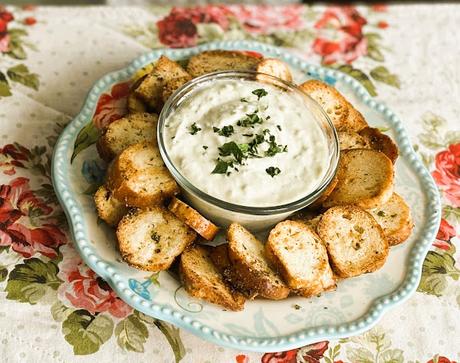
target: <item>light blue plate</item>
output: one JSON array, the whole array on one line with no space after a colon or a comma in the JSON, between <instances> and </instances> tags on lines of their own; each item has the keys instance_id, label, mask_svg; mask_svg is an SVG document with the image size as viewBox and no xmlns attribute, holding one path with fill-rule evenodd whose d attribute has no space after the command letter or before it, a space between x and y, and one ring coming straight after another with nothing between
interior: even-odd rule
<instances>
[{"instance_id":1,"label":"light blue plate","mask_svg":"<svg viewBox=\"0 0 460 363\"><path fill-rule=\"evenodd\" d=\"M429 173L424 167L410 144L408 136L399 119L389 108L370 97L362 85L348 75L329 69L309 64L301 59L279 48L248 41L231 41L206 44L195 48L181 49L155 50L138 58L126 68L106 75L93 86L80 113L66 128L58 140L53 157L53 181L56 192L67 215L76 248L90 268L107 281L120 297L130 305L148 315L170 322L214 343L238 349L267 352L285 350L318 341L355 335L370 329L388 309L406 300L416 289L420 279L423 260L436 234L440 220L440 203L437 189ZM227 312L216 306L188 297L176 279L166 271L157 276L131 268L122 261L117 251L113 230L98 222L91 196L84 193L88 186L88 170L103 168L103 163L98 159L94 145L85 149L71 162L75 140L82 129L90 123L98 100L102 93L109 92L113 84L127 80L141 67L155 60L162 54L174 59L182 59L208 49L233 49L257 51L267 56L280 58L292 66L295 80L300 82L310 78L318 78L335 85L364 115L371 125L389 128L388 132L398 143L401 155L396 164L396 191L406 199L412 210L415 227L411 238L402 245L393 247L385 266L377 272L340 282L337 290L314 298L292 297L282 301L270 301L258 299L246 303L246 309L241 312Z\"/></svg>"}]
</instances>

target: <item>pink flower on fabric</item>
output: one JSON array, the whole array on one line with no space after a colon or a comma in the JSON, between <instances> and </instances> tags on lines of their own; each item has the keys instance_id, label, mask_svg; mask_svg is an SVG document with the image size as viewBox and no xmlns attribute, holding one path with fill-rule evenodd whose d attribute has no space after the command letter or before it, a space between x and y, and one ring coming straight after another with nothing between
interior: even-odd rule
<instances>
[{"instance_id":1,"label":"pink flower on fabric","mask_svg":"<svg viewBox=\"0 0 460 363\"><path fill-rule=\"evenodd\" d=\"M435 241L433 242L433 246L437 247L444 250L449 250L451 246L450 242L451 238L455 237L456 235L456 231L454 227L448 223L446 219L441 219L440 227L439 228Z\"/></svg>"},{"instance_id":2,"label":"pink flower on fabric","mask_svg":"<svg viewBox=\"0 0 460 363\"><path fill-rule=\"evenodd\" d=\"M98 129L102 129L111 123L127 114L127 99L130 88L130 82L123 82L112 86L110 93L105 93L101 95L98 101L93 119L94 124Z\"/></svg>"},{"instance_id":3,"label":"pink flower on fabric","mask_svg":"<svg viewBox=\"0 0 460 363\"><path fill-rule=\"evenodd\" d=\"M117 318L123 318L132 312L132 308L119 298L107 283L89 268L88 268L72 246L68 245L62 248L64 259L59 265L59 270L58 277L64 281L60 286L58 290L59 295L68 300L73 307L88 310L91 314L106 312Z\"/></svg>"},{"instance_id":4,"label":"pink flower on fabric","mask_svg":"<svg viewBox=\"0 0 460 363\"><path fill-rule=\"evenodd\" d=\"M267 34L275 31L286 30L296 30L301 29L304 24L302 17L303 7L299 4L295 4L291 5L279 6L261 5L257 6L251 5L229 5L228 8L230 10L237 21L242 24L245 30L251 33L262 34Z\"/></svg>"},{"instance_id":5,"label":"pink flower on fabric","mask_svg":"<svg viewBox=\"0 0 460 363\"><path fill-rule=\"evenodd\" d=\"M367 22L353 6L336 6L332 7L328 7L321 17L316 23L314 27L318 30L318 34L312 45L313 51L323 57L324 64L331 64L340 61L351 63L361 56L367 54L367 39L363 36L362 29Z\"/></svg>"},{"instance_id":6,"label":"pink flower on fabric","mask_svg":"<svg viewBox=\"0 0 460 363\"><path fill-rule=\"evenodd\" d=\"M230 12L224 5L209 5L205 6L199 6L186 8L174 7L169 14L169 15L157 22L159 37L161 43L170 47L175 48L190 47L196 45L198 37L197 25L201 23L213 23L217 24L224 30L228 29Z\"/></svg>"},{"instance_id":7,"label":"pink flower on fabric","mask_svg":"<svg viewBox=\"0 0 460 363\"><path fill-rule=\"evenodd\" d=\"M449 145L447 150L442 151L437 154L435 158L435 164L436 170L431 173L436 183L443 192L444 197L455 207L460 207L460 143Z\"/></svg>"},{"instance_id":8,"label":"pink flower on fabric","mask_svg":"<svg viewBox=\"0 0 460 363\"><path fill-rule=\"evenodd\" d=\"M66 236L57 225L50 223L45 223L36 227L32 221L40 217L50 215L54 210L31 191L29 185L29 179L21 177L12 180L9 184L4 184L0 186L0 246L11 246L12 250L27 258L39 253L45 256L52 258L57 256L57 248L61 245L66 243Z\"/></svg>"}]
</instances>

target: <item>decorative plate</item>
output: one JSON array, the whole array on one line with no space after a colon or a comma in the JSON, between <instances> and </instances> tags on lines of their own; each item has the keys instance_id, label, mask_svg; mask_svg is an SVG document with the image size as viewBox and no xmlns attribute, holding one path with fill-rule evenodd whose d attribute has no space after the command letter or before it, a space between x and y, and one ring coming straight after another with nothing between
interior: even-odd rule
<instances>
[{"instance_id":1,"label":"decorative plate","mask_svg":"<svg viewBox=\"0 0 460 363\"><path fill-rule=\"evenodd\" d=\"M314 342L359 334L371 328L387 310L407 299L416 289L420 279L423 260L439 226L440 218L440 202L436 186L411 146L407 134L398 118L389 108L373 99L359 82L350 76L335 70L312 65L285 51L275 47L247 41L230 41L205 44L194 48L155 50L136 59L126 68L106 75L93 86L80 113L64 130L57 143L53 158L53 176L54 188L67 215L76 247L88 266L104 279L126 303L150 316L170 322L214 343L239 349L265 352L287 350ZM298 83L310 78L317 78L335 86L362 112L372 125L383 129L398 143L401 155L396 164L396 189L410 205L415 225L411 238L403 244L392 248L385 266L379 271L340 282L336 291L312 298L292 297L282 301L255 300L247 302L243 312L227 312L214 305L189 297L176 279L168 271L153 275L130 267L122 261L116 247L114 232L98 220L91 194L104 173L105 165L98 157L94 144L100 128L123 115L126 105L126 98L130 78L142 67L154 61L163 54L173 59L179 60L209 49L247 50L282 59L290 65Z\"/></svg>"}]
</instances>

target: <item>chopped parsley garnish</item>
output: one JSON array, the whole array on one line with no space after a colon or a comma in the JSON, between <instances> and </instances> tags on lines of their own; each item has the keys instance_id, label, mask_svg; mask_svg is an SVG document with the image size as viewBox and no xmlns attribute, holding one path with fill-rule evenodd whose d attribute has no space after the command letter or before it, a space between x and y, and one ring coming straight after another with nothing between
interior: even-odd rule
<instances>
[{"instance_id":1,"label":"chopped parsley garnish","mask_svg":"<svg viewBox=\"0 0 460 363\"><path fill-rule=\"evenodd\" d=\"M253 91L252 90L252 94L256 95L258 98L258 100L263 97L267 95L268 94L266 90L262 88L261 89L257 89Z\"/></svg>"},{"instance_id":2,"label":"chopped parsley garnish","mask_svg":"<svg viewBox=\"0 0 460 363\"><path fill-rule=\"evenodd\" d=\"M201 147L205 150L209 149L208 148L208 146L204 145Z\"/></svg>"},{"instance_id":3,"label":"chopped parsley garnish","mask_svg":"<svg viewBox=\"0 0 460 363\"><path fill-rule=\"evenodd\" d=\"M255 135L254 139L249 142L248 144L249 148L249 152L251 155L252 156L257 156L258 158L257 152L258 154L258 145L262 144L265 140L264 135L262 134L259 134Z\"/></svg>"},{"instance_id":4,"label":"chopped parsley garnish","mask_svg":"<svg viewBox=\"0 0 460 363\"><path fill-rule=\"evenodd\" d=\"M276 141L275 136L271 135L269 138L269 147L267 151L266 150L265 155L271 157L277 154L277 153L286 152L287 152L287 145L285 145L277 144Z\"/></svg>"},{"instance_id":5,"label":"chopped parsley garnish","mask_svg":"<svg viewBox=\"0 0 460 363\"><path fill-rule=\"evenodd\" d=\"M188 132L192 135L193 135L197 134L199 131L203 130L198 126L197 127L196 122L194 122L190 127L190 131Z\"/></svg>"},{"instance_id":6,"label":"chopped parsley garnish","mask_svg":"<svg viewBox=\"0 0 460 363\"><path fill-rule=\"evenodd\" d=\"M256 133L244 133L239 135L251 138L247 143L237 143L241 140L235 140L225 143L218 148L219 157L216 160L216 165L211 173L230 175L232 170L239 172L239 165L245 165L245 159L256 158L271 157L279 153L287 152L287 145L277 144L275 136L271 134L270 129L266 128ZM267 109L268 105L261 105L260 99L268 94L264 88L252 90L253 95L257 96L257 100L246 98L240 98L240 102L246 102L254 105L256 109L253 113L248 113L236 122L236 126L250 128L255 128L257 124L261 124L270 119L269 115L264 115L264 111ZM221 128L213 126L212 130L220 136L229 137L235 133L234 125L227 125ZM266 169L266 172L273 177L281 172L280 168L272 166ZM281 125L276 125L277 129L281 132ZM193 134L202 129L198 129ZM266 142L267 147L263 146ZM192 128L197 126L194 124ZM208 148L203 146L205 150Z\"/></svg>"},{"instance_id":7,"label":"chopped parsley garnish","mask_svg":"<svg viewBox=\"0 0 460 363\"><path fill-rule=\"evenodd\" d=\"M281 170L277 167L274 167L272 166L268 168L267 167L266 172L272 177L273 177L279 174L280 174Z\"/></svg>"},{"instance_id":8,"label":"chopped parsley garnish","mask_svg":"<svg viewBox=\"0 0 460 363\"><path fill-rule=\"evenodd\" d=\"M381 210L379 211L378 211L377 215L381 217L384 217L385 216L385 212Z\"/></svg>"},{"instance_id":9,"label":"chopped parsley garnish","mask_svg":"<svg viewBox=\"0 0 460 363\"><path fill-rule=\"evenodd\" d=\"M213 171L211 172L214 174L226 174L228 169L228 167L232 165L232 163L228 162L218 159L217 163Z\"/></svg>"},{"instance_id":10,"label":"chopped parsley garnish","mask_svg":"<svg viewBox=\"0 0 460 363\"><path fill-rule=\"evenodd\" d=\"M232 155L237 163L241 164L242 160L243 160L244 156L243 150L239 147L239 145L232 141L224 144L220 147L218 148L219 152L219 155L223 157Z\"/></svg>"},{"instance_id":11,"label":"chopped parsley garnish","mask_svg":"<svg viewBox=\"0 0 460 363\"><path fill-rule=\"evenodd\" d=\"M234 127L231 125L226 125L228 126L224 126L222 129L216 128L218 127L213 127L213 131L216 133L218 133L218 135L227 137L231 136L234 132Z\"/></svg>"},{"instance_id":12,"label":"chopped parsley garnish","mask_svg":"<svg viewBox=\"0 0 460 363\"><path fill-rule=\"evenodd\" d=\"M246 117L242 118L242 119L237 121L237 126L244 127L254 127L255 124L260 124L264 121L263 120L257 113L258 112L255 112L251 114L246 114Z\"/></svg>"}]
</instances>

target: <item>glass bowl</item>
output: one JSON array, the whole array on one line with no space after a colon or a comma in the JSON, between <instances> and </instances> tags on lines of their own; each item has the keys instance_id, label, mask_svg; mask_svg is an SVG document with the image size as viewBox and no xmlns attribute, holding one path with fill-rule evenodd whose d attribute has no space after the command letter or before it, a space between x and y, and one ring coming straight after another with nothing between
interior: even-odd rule
<instances>
[{"instance_id":1,"label":"glass bowl","mask_svg":"<svg viewBox=\"0 0 460 363\"><path fill-rule=\"evenodd\" d=\"M192 207L196 209L207 218L222 227L226 227L233 222L238 222L254 232L262 231L309 205L319 198L335 176L339 157L339 144L336 131L329 117L315 101L294 84L266 74L247 71L223 71L204 75L190 81L177 90L167 101L160 114L157 129L157 137L160 153L167 167L181 188L183 196ZM194 91L218 79L223 80L238 80L255 81L272 85L287 91L299 94L305 100L306 110L312 114L314 120L318 123L326 138L328 149L328 164L327 169L317 187L304 196L290 203L265 207L258 207L235 204L214 197L199 189L183 176L169 156L164 139L166 120L181 104L185 100L193 96Z\"/></svg>"}]
</instances>

